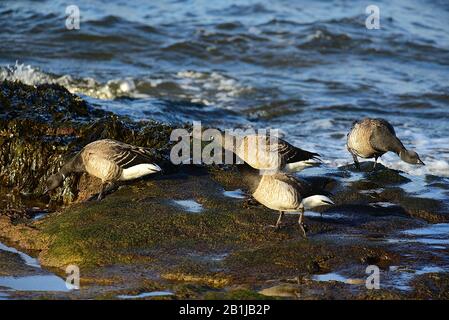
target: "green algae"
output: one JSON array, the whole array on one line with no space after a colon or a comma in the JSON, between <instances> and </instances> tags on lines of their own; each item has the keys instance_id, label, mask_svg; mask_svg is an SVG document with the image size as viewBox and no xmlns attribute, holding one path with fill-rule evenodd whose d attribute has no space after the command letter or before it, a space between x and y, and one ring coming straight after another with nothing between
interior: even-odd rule
<instances>
[{"instance_id":1,"label":"green algae","mask_svg":"<svg viewBox=\"0 0 449 320\"><path fill-rule=\"evenodd\" d=\"M130 186L125 186L99 203L95 201L74 205L66 209L63 213L51 215L38 225L40 230L54 240L50 245L44 261L49 265L60 266L72 263L91 265L133 261L136 257L128 251L159 249L194 249L209 251L224 251L243 243L254 244L264 241L271 241L273 235L268 235L263 226L274 218L271 214L261 214L255 210L242 209L239 205L239 201L224 201L216 196L222 191L220 186L205 175L180 179L160 179L156 181L149 179ZM180 198L197 198L204 206L204 211L199 214L188 213L170 203L173 194ZM283 237L275 234L274 238Z\"/></svg>"}]
</instances>

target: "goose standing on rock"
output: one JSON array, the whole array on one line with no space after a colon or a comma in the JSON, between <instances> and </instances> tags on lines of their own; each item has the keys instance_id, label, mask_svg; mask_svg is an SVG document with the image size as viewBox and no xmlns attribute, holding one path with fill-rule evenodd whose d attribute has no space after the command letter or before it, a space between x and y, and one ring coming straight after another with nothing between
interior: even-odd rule
<instances>
[{"instance_id":1,"label":"goose standing on rock","mask_svg":"<svg viewBox=\"0 0 449 320\"><path fill-rule=\"evenodd\" d=\"M316 166L321 164L318 153L311 152L298 148L279 138L273 139L268 135L262 134L251 134L243 136L238 136L227 134L221 131L220 145L224 148L235 153L242 160L252 167L259 170L276 171L280 171L288 173L298 172L308 167ZM210 138L216 140L214 136Z\"/></svg>"},{"instance_id":2,"label":"goose standing on rock","mask_svg":"<svg viewBox=\"0 0 449 320\"><path fill-rule=\"evenodd\" d=\"M360 165L357 157L368 158L375 158L373 170L376 168L377 159L390 150L395 153L404 161L411 164L419 164L424 165L416 152L406 149L397 136L393 127L390 123L383 119L366 118L355 122L354 122L351 130L347 136L347 148L353 157L355 166L360 170Z\"/></svg>"},{"instance_id":3,"label":"goose standing on rock","mask_svg":"<svg viewBox=\"0 0 449 320\"><path fill-rule=\"evenodd\" d=\"M72 173L80 173L85 172L102 180L102 187L97 200L101 200L106 192L111 190L117 181L124 181L136 179L162 170L160 167L152 162L151 155L147 149L131 145L111 139L103 139L87 144L81 151L65 164L59 171L48 178L45 193L59 187L67 176Z\"/></svg>"},{"instance_id":4,"label":"goose standing on rock","mask_svg":"<svg viewBox=\"0 0 449 320\"><path fill-rule=\"evenodd\" d=\"M284 173L279 173L267 175L260 175L259 171L245 165L239 167L243 180L254 198L263 205L273 210L279 211L279 216L274 229L280 229L284 212L300 212L299 216L298 223L304 237L306 237L306 232L303 221L304 211L307 209L312 209L316 207L330 205L335 203L326 196L314 194L313 190L311 186L295 177Z\"/></svg>"}]
</instances>

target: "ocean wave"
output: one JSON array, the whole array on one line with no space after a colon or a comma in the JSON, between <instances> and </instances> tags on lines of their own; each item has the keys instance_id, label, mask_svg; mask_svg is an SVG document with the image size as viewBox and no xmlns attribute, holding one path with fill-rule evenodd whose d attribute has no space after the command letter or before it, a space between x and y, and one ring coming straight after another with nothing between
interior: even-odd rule
<instances>
[{"instance_id":1,"label":"ocean wave","mask_svg":"<svg viewBox=\"0 0 449 320\"><path fill-rule=\"evenodd\" d=\"M307 104L304 100L296 99L289 99L287 100L274 100L264 104L246 109L244 112L250 119L259 120L271 120L277 118L284 117L290 115L295 115L302 112L304 108Z\"/></svg>"},{"instance_id":2,"label":"ocean wave","mask_svg":"<svg viewBox=\"0 0 449 320\"><path fill-rule=\"evenodd\" d=\"M51 84L58 84L63 86L73 93L81 94L98 99L114 99L123 97L138 98L169 98L173 100L185 100L206 105L213 105L225 108L231 108L240 95L251 92L252 88L241 84L235 79L217 72L203 72L190 70L180 71L175 74L170 74L153 78L149 77L114 79L102 82L90 77L82 78L77 78L67 75L60 76L42 71L38 68L28 65L16 63L12 66L0 67L0 80L19 81L28 85Z\"/></svg>"},{"instance_id":3,"label":"ocean wave","mask_svg":"<svg viewBox=\"0 0 449 320\"><path fill-rule=\"evenodd\" d=\"M212 103L219 103L226 107L226 104L232 102L237 97L246 93L251 92L252 88L249 86L243 86L235 79L221 74L217 72L211 72L183 71L177 73L180 85L186 92L190 92L192 102L200 102L208 105ZM213 98L213 101L207 100Z\"/></svg>"},{"instance_id":4,"label":"ocean wave","mask_svg":"<svg viewBox=\"0 0 449 320\"><path fill-rule=\"evenodd\" d=\"M20 64L16 62L16 64L12 66L0 67L0 80L19 81L27 85L56 84L63 86L72 93L78 93L100 99L112 99L123 96L138 95L135 91L135 84L132 79L114 80L109 81L103 84L90 77L82 78L73 78L72 76L68 75L59 76L54 74L44 72L37 68L28 65Z\"/></svg>"},{"instance_id":5,"label":"ocean wave","mask_svg":"<svg viewBox=\"0 0 449 320\"><path fill-rule=\"evenodd\" d=\"M315 50L330 49L339 49L350 48L354 46L356 41L347 34L339 33L333 33L324 28L318 28L313 31L313 33L308 34L303 42L296 47L303 49L311 49Z\"/></svg>"}]
</instances>

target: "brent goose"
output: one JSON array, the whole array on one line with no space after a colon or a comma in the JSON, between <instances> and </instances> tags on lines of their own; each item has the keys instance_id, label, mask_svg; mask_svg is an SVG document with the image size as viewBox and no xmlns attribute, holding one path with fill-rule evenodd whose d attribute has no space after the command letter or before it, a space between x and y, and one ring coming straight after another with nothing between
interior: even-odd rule
<instances>
[{"instance_id":1,"label":"brent goose","mask_svg":"<svg viewBox=\"0 0 449 320\"><path fill-rule=\"evenodd\" d=\"M256 134L251 134L243 136L232 135L221 132L221 138L219 142L223 148L233 152L242 160L254 168L260 170L282 171L288 173L297 172L309 167L316 166L322 163L318 153L310 152L294 146L284 140L279 138L273 139L268 135ZM215 136L210 138L216 141Z\"/></svg>"},{"instance_id":2,"label":"brent goose","mask_svg":"<svg viewBox=\"0 0 449 320\"><path fill-rule=\"evenodd\" d=\"M303 217L305 209L310 209L321 206L334 204L332 200L323 195L317 195L308 183L288 174L280 172L275 174L263 175L259 174L259 170L256 170L246 165L238 166L244 182L255 199L263 205L271 209L279 211L279 216L275 226L274 224L275 229L279 229L285 212L299 212L298 224L305 238L306 234L303 221Z\"/></svg>"},{"instance_id":3,"label":"brent goose","mask_svg":"<svg viewBox=\"0 0 449 320\"><path fill-rule=\"evenodd\" d=\"M368 158L375 158L373 169L374 170L376 166L377 159L390 150L395 153L404 161L411 164L419 164L424 165L416 152L406 149L402 143L397 137L393 126L384 119L365 118L359 121L355 121L350 131L347 136L347 148L353 157L355 166L360 170L360 166L357 157Z\"/></svg>"},{"instance_id":4,"label":"brent goose","mask_svg":"<svg viewBox=\"0 0 449 320\"><path fill-rule=\"evenodd\" d=\"M65 164L59 171L48 178L45 193L59 187L70 173L81 172L86 172L102 180L102 187L97 200L101 200L106 192L112 189L115 182L120 181L132 180L155 172L162 171L160 167L152 162L151 155L147 149L131 145L111 139L103 139L87 144L81 151Z\"/></svg>"}]
</instances>

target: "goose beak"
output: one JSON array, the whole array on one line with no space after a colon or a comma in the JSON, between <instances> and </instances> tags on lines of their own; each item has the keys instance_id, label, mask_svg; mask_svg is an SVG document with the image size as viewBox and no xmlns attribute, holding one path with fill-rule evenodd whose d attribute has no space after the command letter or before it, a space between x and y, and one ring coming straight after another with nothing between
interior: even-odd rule
<instances>
[{"instance_id":1,"label":"goose beak","mask_svg":"<svg viewBox=\"0 0 449 320\"><path fill-rule=\"evenodd\" d=\"M324 203L330 205L334 205L335 204L332 200L328 199L330 200L323 200Z\"/></svg>"}]
</instances>

